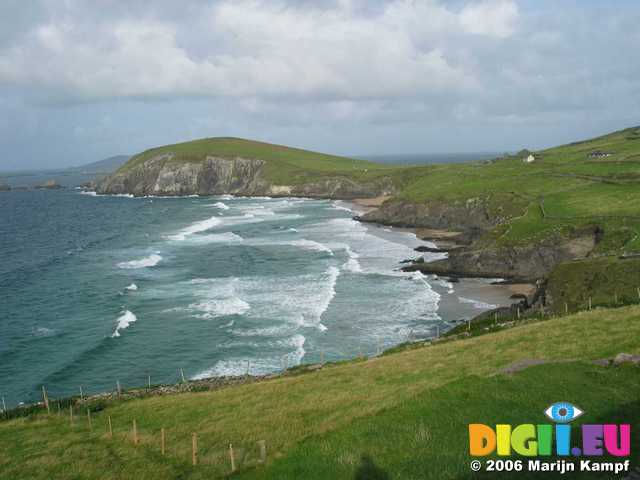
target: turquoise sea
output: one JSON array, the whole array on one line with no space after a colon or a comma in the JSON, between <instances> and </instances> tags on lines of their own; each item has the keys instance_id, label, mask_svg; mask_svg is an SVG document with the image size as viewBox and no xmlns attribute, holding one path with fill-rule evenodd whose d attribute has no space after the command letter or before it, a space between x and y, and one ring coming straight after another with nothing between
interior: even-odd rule
<instances>
[{"instance_id":1,"label":"turquoise sea","mask_svg":"<svg viewBox=\"0 0 640 480\"><path fill-rule=\"evenodd\" d=\"M429 337L461 320L507 300L506 293L480 280L452 284L443 279L399 272L400 261L421 255L412 250L422 243L412 233L353 221L353 206L345 202L286 198L129 198L68 190L60 191L17 191L0 194L0 393L9 405L38 400L41 386L45 384L52 397L77 394L81 386L87 394L114 389L118 380L124 387L145 385L149 374L153 383L176 382L181 368L189 378L246 373L262 374L304 362L345 359L378 351L408 340ZM427 261L442 254L426 254Z\"/></svg>"}]
</instances>

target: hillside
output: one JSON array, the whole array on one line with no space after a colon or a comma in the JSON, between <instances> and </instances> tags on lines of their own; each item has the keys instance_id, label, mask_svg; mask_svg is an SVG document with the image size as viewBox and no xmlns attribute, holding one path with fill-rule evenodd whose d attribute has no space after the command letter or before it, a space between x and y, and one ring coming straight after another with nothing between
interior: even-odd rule
<instances>
[{"instance_id":1,"label":"hillside","mask_svg":"<svg viewBox=\"0 0 640 480\"><path fill-rule=\"evenodd\" d=\"M631 306L611 310L601 309L519 326L472 338L409 349L375 358L329 365L299 375L292 371L284 377L207 392L180 394L125 401L94 401L88 405L92 412L90 428L83 404L75 404L75 419L71 425L67 406L59 417L52 398L52 416L43 413L0 423L0 477L13 479L84 478L120 479L221 478L230 473L229 443L233 445L237 477L286 479L409 478L457 479L470 478L467 431L468 423L549 423L542 411L558 400L573 402L586 412L578 423L629 423L637 425L640 420L640 368L636 366L604 366L591 361L613 357L622 352L640 354L640 306ZM198 465L192 466L192 433L197 433ZM166 455L160 453L161 427L166 431ZM261 440L266 444L266 465L259 464ZM133 445L132 422L136 419L139 444ZM638 452L640 437L632 434L632 452ZM108 436L108 418L112 420L113 438ZM606 475L593 474L588 478L611 478ZM561 478L584 478L569 474Z\"/></svg>"},{"instance_id":2,"label":"hillside","mask_svg":"<svg viewBox=\"0 0 640 480\"><path fill-rule=\"evenodd\" d=\"M385 194L397 191L399 183L398 173L401 169L362 160L357 160L255 141L235 138L209 138L151 149L134 156L113 175L100 185L101 193L131 193L135 195L151 195L220 194L233 193L247 195L294 195L320 197L349 198Z\"/></svg>"},{"instance_id":3,"label":"hillside","mask_svg":"<svg viewBox=\"0 0 640 480\"><path fill-rule=\"evenodd\" d=\"M433 166L425 169L424 174L409 182L395 198L386 202L382 208L365 216L365 220L395 225L460 231L464 248L451 253L448 260L414 267L426 273L431 273L512 278L531 281L546 278L557 265L568 261L611 257L611 263L619 257L640 251L640 194L640 128L635 127L593 139L533 153L535 160L531 163L524 163L524 154L474 164ZM599 269L597 261L592 267Z\"/></svg>"},{"instance_id":4,"label":"hillside","mask_svg":"<svg viewBox=\"0 0 640 480\"><path fill-rule=\"evenodd\" d=\"M128 161L131 157L128 155L116 155L97 161L75 167L71 167L65 171L77 173L90 174L109 174L114 172Z\"/></svg>"}]
</instances>

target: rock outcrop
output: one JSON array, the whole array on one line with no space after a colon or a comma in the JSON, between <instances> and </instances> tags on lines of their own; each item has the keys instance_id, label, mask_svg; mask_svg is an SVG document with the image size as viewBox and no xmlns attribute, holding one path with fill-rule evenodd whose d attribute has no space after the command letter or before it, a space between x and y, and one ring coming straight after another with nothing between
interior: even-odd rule
<instances>
[{"instance_id":1,"label":"rock outcrop","mask_svg":"<svg viewBox=\"0 0 640 480\"><path fill-rule=\"evenodd\" d=\"M453 275L463 277L488 277L503 278L527 281L534 281L547 276L556 265L562 262L586 257L594 248L598 240L598 233L597 228L580 230L568 237L552 236L541 242L517 246L486 246L482 247L475 245L462 249L450 252L448 258L429 263L410 265L402 269L406 271L420 271L426 274Z\"/></svg>"},{"instance_id":2,"label":"rock outcrop","mask_svg":"<svg viewBox=\"0 0 640 480\"><path fill-rule=\"evenodd\" d=\"M323 177L292 185L278 185L269 181L265 173L266 165L265 160L241 157L227 158L208 156L202 161L187 162L183 161L173 161L173 154L165 153L151 158L138 165L129 166L102 180L97 187L98 193L113 194L132 194L136 196L159 195L165 196L230 194L254 196L258 195L281 196L296 196L347 199L395 193L396 189L391 179L384 177L370 183L359 183L347 177L335 176Z\"/></svg>"},{"instance_id":3,"label":"rock outcrop","mask_svg":"<svg viewBox=\"0 0 640 480\"><path fill-rule=\"evenodd\" d=\"M393 226L468 231L477 230L481 231L490 229L506 220L499 215L491 214L484 201L480 199L470 199L464 202L458 201L429 201L425 203L418 203L390 200L377 209L367 213L361 217L361 221L379 223Z\"/></svg>"}]
</instances>

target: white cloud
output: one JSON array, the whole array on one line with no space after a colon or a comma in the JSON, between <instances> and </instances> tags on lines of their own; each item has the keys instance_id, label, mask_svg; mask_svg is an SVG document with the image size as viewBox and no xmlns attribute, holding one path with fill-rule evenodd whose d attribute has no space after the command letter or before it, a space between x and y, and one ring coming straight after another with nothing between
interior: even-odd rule
<instances>
[{"instance_id":1,"label":"white cloud","mask_svg":"<svg viewBox=\"0 0 640 480\"><path fill-rule=\"evenodd\" d=\"M106 17L96 25L86 21L76 8L56 14L49 23L36 26L22 42L0 51L0 83L53 88L57 93L85 100L91 99L185 95L228 96L299 97L345 99L400 97L465 91L478 86L473 74L464 64L454 64L448 56L447 41L469 32L490 37L504 37L512 32L517 10L509 0L485 2L454 11L433 0L395 0L373 13L362 10L353 2L339 2L328 9L259 0L226 0L200 10L192 32L191 25L153 17ZM189 50L190 37L198 37L199 52Z\"/></svg>"},{"instance_id":2,"label":"white cloud","mask_svg":"<svg viewBox=\"0 0 640 480\"><path fill-rule=\"evenodd\" d=\"M500 38L505 38L514 34L516 24L518 17L518 9L516 4L510 0L486 0L476 3L472 3L464 7L460 14L460 22L464 30L474 34L494 36Z\"/></svg>"}]
</instances>

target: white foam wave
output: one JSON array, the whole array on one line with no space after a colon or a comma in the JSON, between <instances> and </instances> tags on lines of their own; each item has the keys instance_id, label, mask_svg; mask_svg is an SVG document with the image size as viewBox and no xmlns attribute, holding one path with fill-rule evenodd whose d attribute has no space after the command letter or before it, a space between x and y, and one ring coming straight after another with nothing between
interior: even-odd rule
<instances>
[{"instance_id":1,"label":"white foam wave","mask_svg":"<svg viewBox=\"0 0 640 480\"><path fill-rule=\"evenodd\" d=\"M348 261L343 264L343 269L352 273L362 273L362 267L358 261L359 255L351 249L351 247L345 244L345 250L349 257Z\"/></svg>"},{"instance_id":2,"label":"white foam wave","mask_svg":"<svg viewBox=\"0 0 640 480\"><path fill-rule=\"evenodd\" d=\"M85 191L87 190L78 192L79 194L84 195L92 196L105 197L111 197L130 198L135 198L133 194L98 194L97 192L93 191Z\"/></svg>"},{"instance_id":3,"label":"white foam wave","mask_svg":"<svg viewBox=\"0 0 640 480\"><path fill-rule=\"evenodd\" d=\"M229 210L230 207L225 204L226 203L221 202L217 202L211 205L210 206L223 210Z\"/></svg>"},{"instance_id":4,"label":"white foam wave","mask_svg":"<svg viewBox=\"0 0 640 480\"><path fill-rule=\"evenodd\" d=\"M156 265L161 261L163 257L156 253L141 259L118 263L118 267L124 269L137 269L141 268L152 267Z\"/></svg>"},{"instance_id":5,"label":"white foam wave","mask_svg":"<svg viewBox=\"0 0 640 480\"><path fill-rule=\"evenodd\" d=\"M266 366L264 360L250 360L248 365L247 363L247 359L236 359L234 360L220 360L211 368L202 371L190 378L193 380L199 380L214 377L237 377L245 375L247 372L247 365L249 368L249 373L254 375L257 374L265 373L273 370L274 365Z\"/></svg>"},{"instance_id":6,"label":"white foam wave","mask_svg":"<svg viewBox=\"0 0 640 480\"><path fill-rule=\"evenodd\" d=\"M306 353L304 346L306 339L302 334L296 334L289 338L277 342L274 346L290 350L292 347L294 350L284 354L273 357L263 358L237 358L221 360L217 362L213 367L206 369L191 377L191 379L196 380L214 377L235 377L242 376L248 373L251 375L259 375L269 373L280 368L284 365L291 367L300 364Z\"/></svg>"},{"instance_id":7,"label":"white foam wave","mask_svg":"<svg viewBox=\"0 0 640 480\"><path fill-rule=\"evenodd\" d=\"M189 238L189 242L198 244L221 243L236 243L244 241L243 237L232 232L224 232L226 233L214 234L207 234L195 235Z\"/></svg>"},{"instance_id":8,"label":"white foam wave","mask_svg":"<svg viewBox=\"0 0 640 480\"><path fill-rule=\"evenodd\" d=\"M331 205L333 209L344 211L352 213L355 213L355 210L344 205L344 203L340 201L334 201Z\"/></svg>"},{"instance_id":9,"label":"white foam wave","mask_svg":"<svg viewBox=\"0 0 640 480\"><path fill-rule=\"evenodd\" d=\"M282 245L288 245L303 249L308 250L323 252L333 255L333 251L328 247L322 243L311 240L305 239L301 239L297 240L293 240L288 242L281 242L277 244Z\"/></svg>"},{"instance_id":10,"label":"white foam wave","mask_svg":"<svg viewBox=\"0 0 640 480\"><path fill-rule=\"evenodd\" d=\"M193 316L197 318L207 319L211 319L223 316L236 315L241 315L245 313L250 309L250 305L238 297L232 297L228 298L223 298L213 299L199 303L190 304L187 308L196 313Z\"/></svg>"},{"instance_id":11,"label":"white foam wave","mask_svg":"<svg viewBox=\"0 0 640 480\"><path fill-rule=\"evenodd\" d=\"M299 365L303 358L306 353L304 346L306 339L303 335L297 334L292 337L288 339L283 342L286 346L290 346L295 348L295 350L287 355L289 359L289 365Z\"/></svg>"},{"instance_id":12,"label":"white foam wave","mask_svg":"<svg viewBox=\"0 0 640 480\"><path fill-rule=\"evenodd\" d=\"M472 304L474 308L478 309L487 310L493 309L498 307L498 306L477 300L463 297L458 297L459 302L461 303L468 304Z\"/></svg>"},{"instance_id":13,"label":"white foam wave","mask_svg":"<svg viewBox=\"0 0 640 480\"><path fill-rule=\"evenodd\" d=\"M32 335L36 337L48 337L56 335L56 331L52 329L45 327L36 327L32 329Z\"/></svg>"},{"instance_id":14,"label":"white foam wave","mask_svg":"<svg viewBox=\"0 0 640 480\"><path fill-rule=\"evenodd\" d=\"M184 241L188 237L194 234L206 231L220 224L221 220L217 217L211 217L204 220L200 221L194 223L174 234L167 236L170 240L180 241Z\"/></svg>"},{"instance_id":15,"label":"white foam wave","mask_svg":"<svg viewBox=\"0 0 640 480\"><path fill-rule=\"evenodd\" d=\"M125 286L125 290L130 291L136 291L138 290L138 286L134 283L133 283L126 287Z\"/></svg>"},{"instance_id":16,"label":"white foam wave","mask_svg":"<svg viewBox=\"0 0 640 480\"><path fill-rule=\"evenodd\" d=\"M301 324L304 326L313 326L317 328L321 331L326 331L327 327L321 323L322 316L328 309L336 294L335 288L340 274L340 270L334 266L330 266L324 274L325 282L319 289L319 294L315 304L311 304L312 312L311 318L307 317L303 317Z\"/></svg>"},{"instance_id":17,"label":"white foam wave","mask_svg":"<svg viewBox=\"0 0 640 480\"><path fill-rule=\"evenodd\" d=\"M112 338L119 337L121 336L120 331L128 328L130 324L137 321L137 317L131 311L127 310L122 313L122 314L117 320L116 328L113 334L112 333Z\"/></svg>"}]
</instances>

